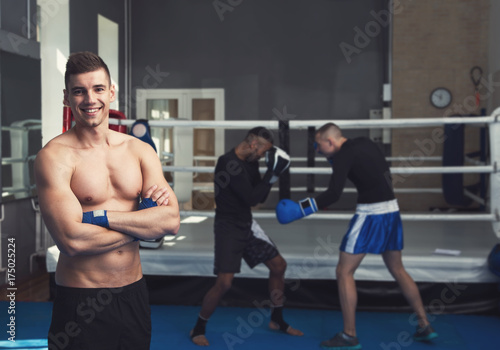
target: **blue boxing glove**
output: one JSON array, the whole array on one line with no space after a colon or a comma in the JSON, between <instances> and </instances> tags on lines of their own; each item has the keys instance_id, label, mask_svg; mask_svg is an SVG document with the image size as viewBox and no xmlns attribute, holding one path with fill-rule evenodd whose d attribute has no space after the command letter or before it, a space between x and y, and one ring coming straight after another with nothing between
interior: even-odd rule
<instances>
[{"instance_id":1,"label":"blue boxing glove","mask_svg":"<svg viewBox=\"0 0 500 350\"><path fill-rule=\"evenodd\" d=\"M85 212L83 214L82 223L86 223L96 225L107 228L109 228L109 224L107 216L107 211L105 210L97 210L93 211Z\"/></svg>"},{"instance_id":2,"label":"blue boxing glove","mask_svg":"<svg viewBox=\"0 0 500 350\"><path fill-rule=\"evenodd\" d=\"M141 210L157 206L157 203L150 198L143 198L139 205L138 210Z\"/></svg>"},{"instance_id":3,"label":"blue boxing glove","mask_svg":"<svg viewBox=\"0 0 500 350\"><path fill-rule=\"evenodd\" d=\"M278 221L282 224L286 224L304 217L314 213L318 211L318 209L314 198L306 198L297 202L288 199L284 199L279 202L276 208L276 214Z\"/></svg>"}]
</instances>

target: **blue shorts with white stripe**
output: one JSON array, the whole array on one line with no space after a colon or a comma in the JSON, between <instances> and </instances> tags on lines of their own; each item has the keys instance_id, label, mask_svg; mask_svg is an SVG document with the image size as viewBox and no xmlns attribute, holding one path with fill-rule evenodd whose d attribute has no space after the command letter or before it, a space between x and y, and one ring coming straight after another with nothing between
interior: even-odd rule
<instances>
[{"instance_id":1,"label":"blue shorts with white stripe","mask_svg":"<svg viewBox=\"0 0 500 350\"><path fill-rule=\"evenodd\" d=\"M347 253L356 254L365 253L380 254L388 250L403 250L403 234L402 223L397 202L395 199L390 201L370 204L358 204L355 214L350 223L349 228L342 241L340 250Z\"/></svg>"}]
</instances>

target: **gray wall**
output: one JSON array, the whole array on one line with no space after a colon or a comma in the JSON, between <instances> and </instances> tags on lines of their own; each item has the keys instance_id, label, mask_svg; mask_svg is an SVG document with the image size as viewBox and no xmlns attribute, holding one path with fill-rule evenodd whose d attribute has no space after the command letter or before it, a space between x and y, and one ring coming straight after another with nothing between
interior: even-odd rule
<instances>
[{"instance_id":1,"label":"gray wall","mask_svg":"<svg viewBox=\"0 0 500 350\"><path fill-rule=\"evenodd\" d=\"M371 30L378 28L372 12L379 13L388 4L385 0L310 0L306 1L268 0L236 1L176 0L145 0L132 3L132 90L135 97L135 88L225 88L225 120L276 120L285 110L288 114L287 119L305 120L310 119L368 119L370 109L382 109L382 87L387 76L388 26L378 25L380 33L368 38L365 48L356 47L360 52L349 56L349 63L340 47L342 43L355 47L356 28L364 32L368 23L374 22ZM305 156L307 131L292 131L291 155ZM226 131L226 149L231 148L242 139L244 131ZM305 184L305 176L292 176L292 185ZM157 71L158 80L146 79L152 70ZM348 136L367 135L367 131L347 132ZM227 11L214 9L217 3L225 3Z\"/></svg>"},{"instance_id":2,"label":"gray wall","mask_svg":"<svg viewBox=\"0 0 500 350\"><path fill-rule=\"evenodd\" d=\"M296 115L296 119L367 118L369 108L380 108L382 104L381 96L387 62L386 31L372 39L367 47L348 64L339 46L343 42L353 44L355 27L364 28L373 18L369 11L378 11L385 2L380 0L329 1L319 0L304 1L268 0L243 1L231 11L225 12L221 18L216 11L212 1L199 0L183 1L146 0L132 2L132 42L133 86L144 88L144 78L150 68L159 67L159 71L169 73L168 77L159 79L156 88L207 88L214 87L226 89L226 120L258 119L267 120L275 118L274 107L281 111L285 105L289 113Z\"/></svg>"}]
</instances>

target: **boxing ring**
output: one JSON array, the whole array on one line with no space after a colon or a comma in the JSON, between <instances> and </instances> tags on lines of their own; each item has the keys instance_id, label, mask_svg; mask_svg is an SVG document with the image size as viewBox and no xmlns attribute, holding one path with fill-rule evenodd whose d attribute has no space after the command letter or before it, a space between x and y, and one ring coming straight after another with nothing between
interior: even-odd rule
<instances>
[{"instance_id":1,"label":"boxing ring","mask_svg":"<svg viewBox=\"0 0 500 350\"><path fill-rule=\"evenodd\" d=\"M500 174L498 168L500 157L500 108L490 116L406 119L370 120L334 120L343 130L380 128L387 130L392 128L439 127L469 125L487 130L488 140L486 161L471 160L468 165L457 166L403 167L391 167L392 176L399 174L415 176L422 174L480 174L486 181L488 190L484 197L468 193L464 187L464 195L477 202L485 209L481 212L439 213L418 213L402 212L405 243L403 254L404 265L416 282L437 283L497 283L499 278L488 270L487 256L500 237ZM338 248L354 211L354 206L351 211L335 212L321 212L287 225L280 225L277 221L273 210L253 210L253 216L276 244L288 265L286 278L292 280L335 280L335 269L338 257ZM213 277L213 224L214 210L181 210L181 227L177 236L166 236L160 249L140 249L143 273L152 276L184 276ZM264 126L271 130L279 130L279 146L287 151L289 145L288 130L310 130L324 124L329 120L251 121L192 121L173 119L158 121L149 121L151 128L173 128L174 145L181 145L182 137L191 137L194 128L233 129L247 130L256 126ZM164 171L173 173L172 186L180 203L190 200L193 190L210 191L210 186L198 189L192 180L192 173L213 173L214 166L193 166L194 157L191 148L187 146L188 152L181 155L176 155L163 166ZM393 281L380 256L368 254L356 272L355 278L360 281ZM331 167L296 167L293 162L298 159L291 153L292 161L287 177L299 174L330 175ZM239 277L254 278L267 278L268 270L262 265L252 270L244 262ZM57 247L51 246L47 253L47 270L54 273L59 253ZM441 192L439 189L396 189L396 198L399 193ZM110 125L129 126L135 121L123 119L110 119ZM304 188L284 188L279 184L280 195L290 195L287 191L304 190ZM322 189L317 187L316 193L309 193L305 196L316 196ZM441 157L425 157L433 162ZM282 176L280 183L290 181ZM353 188L346 188L345 192L354 192ZM279 190L275 184L273 191ZM261 172L266 171L262 164Z\"/></svg>"}]
</instances>

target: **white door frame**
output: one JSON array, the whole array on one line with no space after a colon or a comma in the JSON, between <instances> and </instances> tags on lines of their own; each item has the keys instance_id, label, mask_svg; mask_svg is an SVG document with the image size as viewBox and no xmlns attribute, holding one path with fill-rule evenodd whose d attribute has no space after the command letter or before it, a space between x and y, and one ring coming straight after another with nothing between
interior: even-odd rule
<instances>
[{"instance_id":1,"label":"white door frame","mask_svg":"<svg viewBox=\"0 0 500 350\"><path fill-rule=\"evenodd\" d=\"M221 121L225 120L225 110L224 89L218 88L210 88L208 89L137 89L136 94L137 99L136 114L136 119L146 119L146 108L148 99L176 99L179 101L178 108L178 119L185 120L192 120L192 99L215 99L215 111L214 120ZM217 128L215 130L215 156L221 156L224 152L224 129Z\"/></svg>"}]
</instances>

